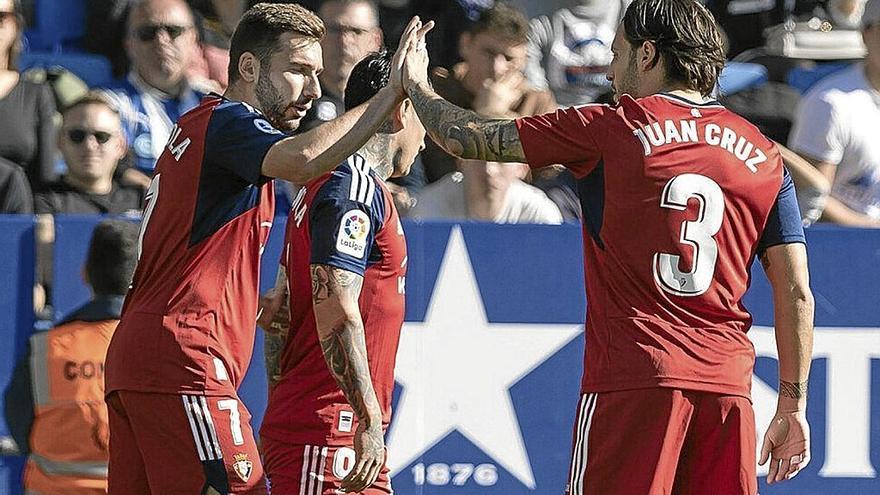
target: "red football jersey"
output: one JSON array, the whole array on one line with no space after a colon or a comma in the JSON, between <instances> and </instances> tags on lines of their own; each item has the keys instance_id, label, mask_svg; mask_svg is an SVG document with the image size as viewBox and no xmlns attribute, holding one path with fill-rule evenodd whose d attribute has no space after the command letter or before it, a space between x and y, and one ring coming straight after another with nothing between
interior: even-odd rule
<instances>
[{"instance_id":1,"label":"red football jersey","mask_svg":"<svg viewBox=\"0 0 880 495\"><path fill-rule=\"evenodd\" d=\"M360 156L354 155L332 172L314 181L301 190L292 207L287 224L286 243L282 263L287 268L290 296L290 333L281 357L281 379L272 391L260 432L262 436L291 443L335 446L349 445L358 423L351 407L328 369L318 337L313 310L310 264L325 264L363 275L359 306L364 325L367 355L373 385L383 413L383 426L387 428L390 421L396 356L405 307L405 280L407 257L404 233L390 192Z\"/></svg>"},{"instance_id":2,"label":"red football jersey","mask_svg":"<svg viewBox=\"0 0 880 495\"><path fill-rule=\"evenodd\" d=\"M285 137L250 106L211 95L179 120L159 161L147 195L139 248L139 260L119 325L108 350L106 365L106 391L129 390L148 392L226 394L237 389L246 372L252 353L257 309L260 256L272 224L274 209L273 182L261 174L262 161L271 146Z\"/></svg>"},{"instance_id":3,"label":"red football jersey","mask_svg":"<svg viewBox=\"0 0 880 495\"><path fill-rule=\"evenodd\" d=\"M741 300L749 285L750 267L757 252L773 244L804 241L793 188L776 146L752 125L714 101L698 105L673 95L661 94L637 100L625 95L616 106L589 105L516 120L526 157L533 168L558 163L567 167L577 179L583 211L585 275L588 304L583 392L599 392L661 386L749 396L755 352L746 335L752 321Z\"/></svg>"}]
</instances>

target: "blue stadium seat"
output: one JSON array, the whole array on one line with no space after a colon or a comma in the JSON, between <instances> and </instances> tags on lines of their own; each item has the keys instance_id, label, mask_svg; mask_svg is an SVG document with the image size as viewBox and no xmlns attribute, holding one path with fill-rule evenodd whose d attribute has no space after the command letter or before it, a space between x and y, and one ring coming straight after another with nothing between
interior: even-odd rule
<instances>
[{"instance_id":1,"label":"blue stadium seat","mask_svg":"<svg viewBox=\"0 0 880 495\"><path fill-rule=\"evenodd\" d=\"M729 95L765 84L768 80L768 72L767 68L759 64L754 63L728 62L725 66L721 74L719 81L719 88L722 95Z\"/></svg>"},{"instance_id":2,"label":"blue stadium seat","mask_svg":"<svg viewBox=\"0 0 880 495\"><path fill-rule=\"evenodd\" d=\"M844 69L851 64L848 62L833 62L829 63L818 64L812 67L796 67L790 70L786 77L788 84L799 91L802 94L806 93L811 87L825 77Z\"/></svg>"},{"instance_id":3,"label":"blue stadium seat","mask_svg":"<svg viewBox=\"0 0 880 495\"><path fill-rule=\"evenodd\" d=\"M63 48L73 48L78 47L79 40L84 36L86 27L87 0L35 0L33 26L25 34L27 41L27 46L32 50L52 50L57 51Z\"/></svg>"},{"instance_id":4,"label":"blue stadium seat","mask_svg":"<svg viewBox=\"0 0 880 495\"><path fill-rule=\"evenodd\" d=\"M41 52L31 52L20 55L19 68L23 71L35 67L49 68L56 66L64 67L80 78L90 87L96 87L106 85L113 80L111 64L107 58L101 55L86 53L63 53Z\"/></svg>"}]
</instances>

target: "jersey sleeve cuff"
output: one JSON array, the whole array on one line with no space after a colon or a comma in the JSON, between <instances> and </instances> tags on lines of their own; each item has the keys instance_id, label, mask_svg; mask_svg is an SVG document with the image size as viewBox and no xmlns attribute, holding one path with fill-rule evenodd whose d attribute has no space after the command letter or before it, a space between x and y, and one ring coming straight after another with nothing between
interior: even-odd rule
<instances>
[{"instance_id":1,"label":"jersey sleeve cuff","mask_svg":"<svg viewBox=\"0 0 880 495\"><path fill-rule=\"evenodd\" d=\"M326 265L331 267L345 270L356 274L363 277L366 270L366 268L360 264L349 260L337 257L327 258L317 258L313 257L310 262L312 264L317 264Z\"/></svg>"}]
</instances>

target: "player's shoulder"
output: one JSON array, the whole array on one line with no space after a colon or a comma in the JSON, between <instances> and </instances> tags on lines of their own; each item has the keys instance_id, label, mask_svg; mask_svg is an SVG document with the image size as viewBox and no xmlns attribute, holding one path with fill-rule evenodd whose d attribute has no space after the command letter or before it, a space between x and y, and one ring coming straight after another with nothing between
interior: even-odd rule
<instances>
[{"instance_id":1,"label":"player's shoulder","mask_svg":"<svg viewBox=\"0 0 880 495\"><path fill-rule=\"evenodd\" d=\"M684 97L671 93L662 92L639 98L634 98L628 95L623 95L620 99L619 105L623 108L630 110L635 108L639 108L651 112L655 112L666 113L674 111L695 115L705 112L721 111L725 110L724 105L712 98L700 102L692 101Z\"/></svg>"},{"instance_id":2,"label":"player's shoulder","mask_svg":"<svg viewBox=\"0 0 880 495\"><path fill-rule=\"evenodd\" d=\"M381 198L382 190L375 175L364 157L356 153L349 157L330 172L315 180L318 189L313 200L317 202L326 200L352 202L368 206L374 205L377 199Z\"/></svg>"},{"instance_id":3,"label":"player's shoulder","mask_svg":"<svg viewBox=\"0 0 880 495\"><path fill-rule=\"evenodd\" d=\"M248 117L262 117L262 114L252 106L244 102L230 99L215 94L211 94L203 99L202 104L211 107L212 111L212 119L217 120L230 120L235 118Z\"/></svg>"},{"instance_id":4,"label":"player's shoulder","mask_svg":"<svg viewBox=\"0 0 880 495\"><path fill-rule=\"evenodd\" d=\"M255 108L245 102L226 98L215 94L212 94L205 98L214 106L214 112L218 114L243 115L258 115L259 113Z\"/></svg>"},{"instance_id":5,"label":"player's shoulder","mask_svg":"<svg viewBox=\"0 0 880 495\"><path fill-rule=\"evenodd\" d=\"M238 134L252 126L264 133L282 135L282 131L277 129L255 108L244 102L225 98L215 94L206 96L199 108L210 111L209 134L225 131Z\"/></svg>"}]
</instances>

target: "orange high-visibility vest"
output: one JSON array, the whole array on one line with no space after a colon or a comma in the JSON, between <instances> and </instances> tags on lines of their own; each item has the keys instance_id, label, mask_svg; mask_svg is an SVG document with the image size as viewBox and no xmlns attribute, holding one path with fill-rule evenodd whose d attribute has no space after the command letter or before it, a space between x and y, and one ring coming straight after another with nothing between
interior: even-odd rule
<instances>
[{"instance_id":1,"label":"orange high-visibility vest","mask_svg":"<svg viewBox=\"0 0 880 495\"><path fill-rule=\"evenodd\" d=\"M34 334L31 338L31 369L33 394L35 406L33 423L30 436L31 452L25 471L25 487L27 495L69 495L104 494L107 490L107 472L109 433L107 408L104 399L104 362L108 345L119 320L93 321L72 321L45 332Z\"/></svg>"}]
</instances>

